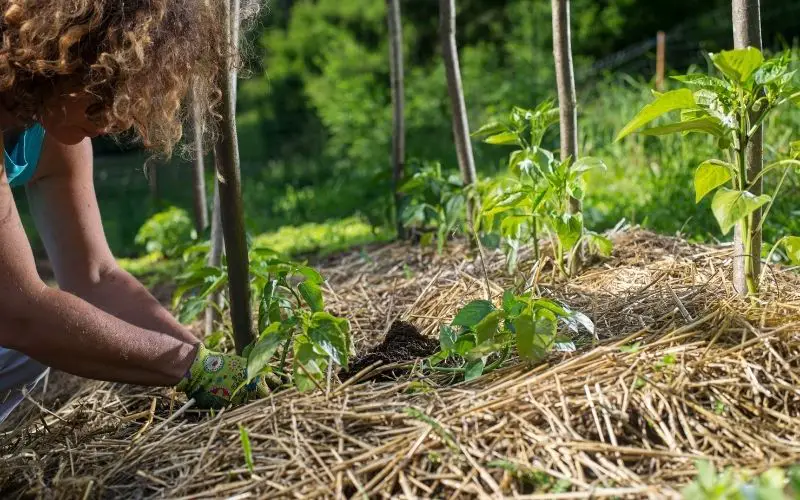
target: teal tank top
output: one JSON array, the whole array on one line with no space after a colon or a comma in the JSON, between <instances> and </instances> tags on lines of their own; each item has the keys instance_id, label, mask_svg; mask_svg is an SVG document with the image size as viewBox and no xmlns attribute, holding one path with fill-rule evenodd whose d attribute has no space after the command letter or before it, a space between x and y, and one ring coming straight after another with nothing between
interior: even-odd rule
<instances>
[{"instance_id":1,"label":"teal tank top","mask_svg":"<svg viewBox=\"0 0 800 500\"><path fill-rule=\"evenodd\" d=\"M28 182L33 176L38 165L45 134L43 127L37 123L23 131L14 138L6 141L4 153L4 162L6 175L11 187L21 186Z\"/></svg>"}]
</instances>

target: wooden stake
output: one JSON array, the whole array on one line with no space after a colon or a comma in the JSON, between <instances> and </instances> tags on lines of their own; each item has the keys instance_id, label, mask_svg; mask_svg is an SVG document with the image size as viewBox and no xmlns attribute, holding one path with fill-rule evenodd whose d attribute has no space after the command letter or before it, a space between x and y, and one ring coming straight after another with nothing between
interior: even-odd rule
<instances>
[{"instance_id":1,"label":"wooden stake","mask_svg":"<svg viewBox=\"0 0 800 500\"><path fill-rule=\"evenodd\" d=\"M198 235L201 235L207 228L209 224L206 191L203 134L203 129L204 125L201 116L200 110L193 97L191 101L193 116L193 122L192 129L195 146L195 155L193 167L193 204L195 229Z\"/></svg>"},{"instance_id":2,"label":"wooden stake","mask_svg":"<svg viewBox=\"0 0 800 500\"><path fill-rule=\"evenodd\" d=\"M657 34L657 48L656 71L656 80L655 85L657 90L661 93L664 89L665 73L665 55L666 37L665 32L659 31Z\"/></svg>"},{"instance_id":3,"label":"wooden stake","mask_svg":"<svg viewBox=\"0 0 800 500\"><path fill-rule=\"evenodd\" d=\"M395 213L398 237L402 239L406 235L400 216L402 196L399 190L404 177L405 163L404 74L402 32L402 24L399 0L386 0L391 78L391 86L393 109L392 158L393 180L393 186L395 201Z\"/></svg>"}]
</instances>

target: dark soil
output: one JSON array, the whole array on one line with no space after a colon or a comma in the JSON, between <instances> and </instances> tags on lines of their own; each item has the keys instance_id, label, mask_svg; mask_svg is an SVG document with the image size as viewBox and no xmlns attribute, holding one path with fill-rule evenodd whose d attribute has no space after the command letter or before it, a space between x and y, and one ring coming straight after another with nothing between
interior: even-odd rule
<instances>
[{"instance_id":1,"label":"dark soil","mask_svg":"<svg viewBox=\"0 0 800 500\"><path fill-rule=\"evenodd\" d=\"M365 354L353 360L348 371L339 373L340 380L345 380L357 374L362 370L378 362L382 365L403 362L411 362L428 357L437 351L439 344L438 340L422 336L416 327L409 323L401 321L395 321L386 335L384 341ZM366 376L362 381L374 380L383 381L393 381L409 371L405 368L397 368Z\"/></svg>"}]
</instances>

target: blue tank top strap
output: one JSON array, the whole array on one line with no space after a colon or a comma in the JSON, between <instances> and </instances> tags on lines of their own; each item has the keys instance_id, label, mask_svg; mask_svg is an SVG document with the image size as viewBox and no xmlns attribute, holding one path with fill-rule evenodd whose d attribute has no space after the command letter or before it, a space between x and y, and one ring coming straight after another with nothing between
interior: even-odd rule
<instances>
[{"instance_id":1,"label":"blue tank top strap","mask_svg":"<svg viewBox=\"0 0 800 500\"><path fill-rule=\"evenodd\" d=\"M33 176L37 168L44 140L45 132L42 126L37 123L23 131L18 137L17 141L13 144L6 145L4 149L4 162L7 179L12 187L23 185L29 181Z\"/></svg>"}]
</instances>

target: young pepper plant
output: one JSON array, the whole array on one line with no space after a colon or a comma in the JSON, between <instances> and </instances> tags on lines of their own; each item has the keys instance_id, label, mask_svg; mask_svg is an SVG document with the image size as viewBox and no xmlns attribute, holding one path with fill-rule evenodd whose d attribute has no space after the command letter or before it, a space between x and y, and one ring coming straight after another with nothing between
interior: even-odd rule
<instances>
[{"instance_id":1,"label":"young pepper plant","mask_svg":"<svg viewBox=\"0 0 800 500\"><path fill-rule=\"evenodd\" d=\"M684 134L699 133L713 136L724 156L707 160L697 167L694 182L697 202L714 192L711 208L723 234L727 235L735 225L739 225L745 249L751 249L752 234L760 234L762 224L792 167L800 166L797 153L768 165L752 178L748 177L747 146L767 118L783 105L789 103L800 105L800 88L793 82L795 72L789 69L789 57L785 55L766 60L760 50L750 47L709 55L720 76L693 74L672 77L688 87L661 93L655 93L655 99L641 110L618 134L617 141L635 132L655 136L679 132ZM758 290L757 261L761 255L745 255L745 273L748 293L753 294ZM772 195L753 193L753 189L765 175L774 171L783 173ZM656 119L673 111L680 111L680 120L658 126L643 128ZM753 227L753 213L764 207L764 216L757 227Z\"/></svg>"},{"instance_id":2,"label":"young pepper plant","mask_svg":"<svg viewBox=\"0 0 800 500\"><path fill-rule=\"evenodd\" d=\"M301 391L308 391L320 386L331 364L347 367L353 350L348 321L325 312L322 291L323 277L313 268L286 260L273 251L266 249L254 249L249 252L251 294L254 298L253 308L258 310L257 328L260 335L243 351L248 361L248 376L250 380L259 375L277 375L293 383ZM202 252L202 248L190 249L187 257L191 262L187 272L178 279L179 285L173 300L179 311L179 319L184 322L191 321L205 309L209 297L226 285L227 273L224 268L212 268L204 265L204 259L191 256ZM188 292L193 292L191 298L185 299Z\"/></svg>"},{"instance_id":3,"label":"young pepper plant","mask_svg":"<svg viewBox=\"0 0 800 500\"><path fill-rule=\"evenodd\" d=\"M496 308L493 303L485 300L476 300L463 307L456 315L451 324L440 326L440 351L429 358L428 365L435 371L463 373L465 380L472 380L503 365L515 348L521 358L531 364L543 361L556 344L563 343L569 345L570 338L558 334L558 321L564 322L576 334L581 326L594 336L594 325L588 317L553 300L535 297L530 292L519 296L507 290L503 297L502 308ZM446 361L453 366L441 366Z\"/></svg>"},{"instance_id":4,"label":"young pepper plant","mask_svg":"<svg viewBox=\"0 0 800 500\"><path fill-rule=\"evenodd\" d=\"M548 101L531 110L514 107L506 120L489 122L473 134L490 144L513 146L517 147L508 158L509 174L483 187L482 210L475 227L482 227L485 232L499 233L505 244L508 265L511 272L516 266L520 244L529 241L534 243L535 259L539 258L539 241L542 234L547 236L552 240L556 264L564 275L569 275L568 260L575 257L579 248L585 243L598 253L608 255L613 247L609 239L586 229L582 213L570 213L567 199L583 200L586 190L585 173L595 169L606 170L605 164L597 158L587 157L577 159L567 158L563 161L557 160L552 152L541 146L546 131L559 122L559 111Z\"/></svg>"}]
</instances>

